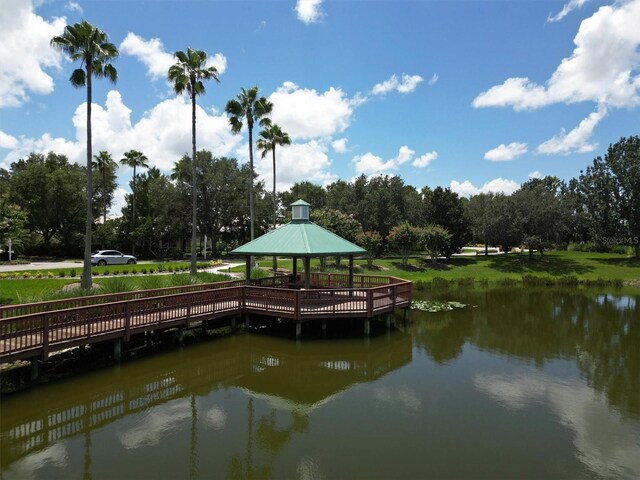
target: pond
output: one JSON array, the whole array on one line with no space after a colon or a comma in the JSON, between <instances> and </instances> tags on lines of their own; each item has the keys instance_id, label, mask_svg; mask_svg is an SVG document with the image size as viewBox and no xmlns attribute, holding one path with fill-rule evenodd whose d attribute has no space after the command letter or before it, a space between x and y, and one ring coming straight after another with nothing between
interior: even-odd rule
<instances>
[{"instance_id":1,"label":"pond","mask_svg":"<svg viewBox=\"0 0 640 480\"><path fill-rule=\"evenodd\" d=\"M397 327L387 334L382 324L371 339L359 337L316 339L309 336L301 342L268 334L263 331L214 339L45 385L1 398L1 470L4 479L105 478L306 478L640 478L640 293L601 293L575 290L510 288L429 292L423 298L463 302L473 306L436 313L412 311L406 325L396 316Z\"/></svg>"}]
</instances>

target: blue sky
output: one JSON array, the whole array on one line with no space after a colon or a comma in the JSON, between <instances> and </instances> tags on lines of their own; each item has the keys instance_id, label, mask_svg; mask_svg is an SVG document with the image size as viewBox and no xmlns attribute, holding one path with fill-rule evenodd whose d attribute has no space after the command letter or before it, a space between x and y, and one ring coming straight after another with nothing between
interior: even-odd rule
<instances>
[{"instance_id":1,"label":"blue sky","mask_svg":"<svg viewBox=\"0 0 640 480\"><path fill-rule=\"evenodd\" d=\"M640 0L605 2L594 0L536 1L280 0L267 1L83 0L0 0L0 168L34 151L55 151L84 164L85 91L72 88L67 79L76 66L49 48L49 40L70 24L85 19L104 30L119 48L117 85L101 80L94 82L94 152L106 149L118 160L130 148L142 149L152 164L169 173L174 161L190 150L190 108L187 97L175 97L165 77L173 52L191 47L205 50L220 73L220 83L208 82L206 94L198 99L198 148L247 161L247 134L231 134L223 106L244 87L257 86L275 104L273 117L293 138L294 144L278 151L278 186L282 189L301 179L324 184L340 178L349 180L358 175L397 174L416 187L444 185L466 195L489 190L511 192L530 177L551 174L569 180L620 137L640 134ZM120 166L116 213L122 204L132 171ZM270 159L255 165L265 180L271 179Z\"/></svg>"}]
</instances>

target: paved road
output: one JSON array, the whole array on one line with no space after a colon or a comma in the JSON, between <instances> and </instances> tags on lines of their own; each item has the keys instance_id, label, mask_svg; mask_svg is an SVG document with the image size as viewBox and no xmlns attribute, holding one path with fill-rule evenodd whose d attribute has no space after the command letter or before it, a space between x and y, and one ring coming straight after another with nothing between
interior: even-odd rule
<instances>
[{"instance_id":1,"label":"paved road","mask_svg":"<svg viewBox=\"0 0 640 480\"><path fill-rule=\"evenodd\" d=\"M78 273L80 273L83 267L82 261L59 261L57 262L33 262L29 264L15 265L0 265L0 272L13 271L36 270L40 270L47 271L53 269L58 269L63 268L68 269L75 268ZM236 263L226 264L205 270L208 272L215 273L219 272L222 273L227 273L228 269L242 264L244 263ZM153 262L147 261L141 261L140 264L153 264Z\"/></svg>"}]
</instances>

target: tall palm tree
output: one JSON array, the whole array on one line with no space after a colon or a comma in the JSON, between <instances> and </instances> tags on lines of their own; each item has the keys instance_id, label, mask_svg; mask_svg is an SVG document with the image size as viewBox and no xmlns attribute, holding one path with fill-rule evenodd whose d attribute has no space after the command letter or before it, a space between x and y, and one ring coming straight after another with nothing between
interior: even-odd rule
<instances>
[{"instance_id":1,"label":"tall palm tree","mask_svg":"<svg viewBox=\"0 0 640 480\"><path fill-rule=\"evenodd\" d=\"M117 80L117 71L111 63L119 54L117 47L108 41L107 34L85 21L66 26L62 35L53 37L50 42L51 46L69 56L72 61L81 61L81 68L74 70L70 78L71 85L77 88L86 86L87 100L87 145L86 149L87 181L87 198L85 240L83 273L81 287L87 289L92 287L91 268L91 232L93 220L92 204L93 188L92 165L92 140L91 117L92 95L92 78L106 78L115 84Z\"/></svg>"},{"instance_id":2,"label":"tall palm tree","mask_svg":"<svg viewBox=\"0 0 640 480\"><path fill-rule=\"evenodd\" d=\"M191 260L190 275L195 276L197 272L196 257L197 216L196 205L196 184L196 96L206 93L202 80L208 80L212 79L219 82L217 69L213 66L205 67L207 56L206 51L187 48L187 52L177 51L174 56L178 61L168 69L168 80L173 86L175 93L179 95L186 91L191 99L192 107L192 155L191 159L192 167L192 227L191 250Z\"/></svg>"},{"instance_id":3,"label":"tall palm tree","mask_svg":"<svg viewBox=\"0 0 640 480\"><path fill-rule=\"evenodd\" d=\"M289 135L285 132L283 132L280 126L276 124L271 124L260 132L260 138L257 142L257 148L262 151L262 158L266 157L266 156L270 150L272 153L273 165L273 188L272 192L273 202L273 228L276 229L277 219L277 207L276 184L276 146L290 145L291 141ZM273 256L273 270L277 271L277 257Z\"/></svg>"},{"instance_id":4,"label":"tall palm tree","mask_svg":"<svg viewBox=\"0 0 640 480\"><path fill-rule=\"evenodd\" d=\"M252 135L254 123L258 122L261 127L269 127L270 121L267 117L272 112L273 104L264 97L258 97L258 87L254 86L248 90L242 88L240 93L236 99L229 100L224 110L230 115L229 122L234 133L238 133L242 130L243 121L246 122L249 140L249 154L250 164L249 187L250 227L250 232L251 240L254 240L254 223L255 213L253 179L253 139Z\"/></svg>"},{"instance_id":5,"label":"tall palm tree","mask_svg":"<svg viewBox=\"0 0 640 480\"><path fill-rule=\"evenodd\" d=\"M136 177L137 179L136 170L138 168L148 168L148 158L141 152L133 149L123 154L125 156L120 160L120 164L133 168L132 200L132 231L135 231L136 225ZM132 241L132 255L135 255L135 248L136 240L135 242L135 235Z\"/></svg>"},{"instance_id":6,"label":"tall palm tree","mask_svg":"<svg viewBox=\"0 0 640 480\"><path fill-rule=\"evenodd\" d=\"M102 192L101 192L103 203L103 224L106 224L107 216L107 209L109 202L107 185L108 181L107 177L112 173L115 177L115 172L117 165L110 154L106 151L100 151L99 154L94 156L94 160L92 162L92 168L96 168L102 180L101 184ZM112 184L112 189L114 185Z\"/></svg>"}]
</instances>

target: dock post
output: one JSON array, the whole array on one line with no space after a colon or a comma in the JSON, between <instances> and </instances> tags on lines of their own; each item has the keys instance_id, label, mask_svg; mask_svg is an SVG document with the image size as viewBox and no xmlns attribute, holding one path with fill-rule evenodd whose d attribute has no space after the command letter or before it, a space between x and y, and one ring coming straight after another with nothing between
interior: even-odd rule
<instances>
[{"instance_id":1,"label":"dock post","mask_svg":"<svg viewBox=\"0 0 640 480\"><path fill-rule=\"evenodd\" d=\"M117 362L120 362L121 358L121 346L122 342L121 339L118 339L114 341L114 348L113 352L114 358Z\"/></svg>"},{"instance_id":2,"label":"dock post","mask_svg":"<svg viewBox=\"0 0 640 480\"><path fill-rule=\"evenodd\" d=\"M391 325L392 313L387 313L385 316L385 324L387 331L389 331L391 327Z\"/></svg>"},{"instance_id":3,"label":"dock post","mask_svg":"<svg viewBox=\"0 0 640 480\"><path fill-rule=\"evenodd\" d=\"M296 323L296 340L299 340L301 337L301 323L302 322L298 321Z\"/></svg>"},{"instance_id":4,"label":"dock post","mask_svg":"<svg viewBox=\"0 0 640 480\"><path fill-rule=\"evenodd\" d=\"M403 313L403 321L405 324L408 320L409 314L409 308L407 307L405 307Z\"/></svg>"},{"instance_id":5,"label":"dock post","mask_svg":"<svg viewBox=\"0 0 640 480\"><path fill-rule=\"evenodd\" d=\"M30 376L31 382L37 382L39 379L39 361L37 357L34 357L31 361L31 369Z\"/></svg>"},{"instance_id":6,"label":"dock post","mask_svg":"<svg viewBox=\"0 0 640 480\"><path fill-rule=\"evenodd\" d=\"M322 333L323 337L326 337L327 323L326 319L323 319L322 322Z\"/></svg>"},{"instance_id":7,"label":"dock post","mask_svg":"<svg viewBox=\"0 0 640 480\"><path fill-rule=\"evenodd\" d=\"M250 326L250 314L246 313L245 316L245 326L248 327Z\"/></svg>"},{"instance_id":8,"label":"dock post","mask_svg":"<svg viewBox=\"0 0 640 480\"><path fill-rule=\"evenodd\" d=\"M364 335L367 337L369 337L370 331L370 322L369 318L366 318L364 322Z\"/></svg>"},{"instance_id":9,"label":"dock post","mask_svg":"<svg viewBox=\"0 0 640 480\"><path fill-rule=\"evenodd\" d=\"M183 328L179 327L177 332L176 335L176 337L180 346L182 347L184 344L184 332Z\"/></svg>"},{"instance_id":10,"label":"dock post","mask_svg":"<svg viewBox=\"0 0 640 480\"><path fill-rule=\"evenodd\" d=\"M233 333L236 329L236 318L234 315L231 319L231 329Z\"/></svg>"}]
</instances>

